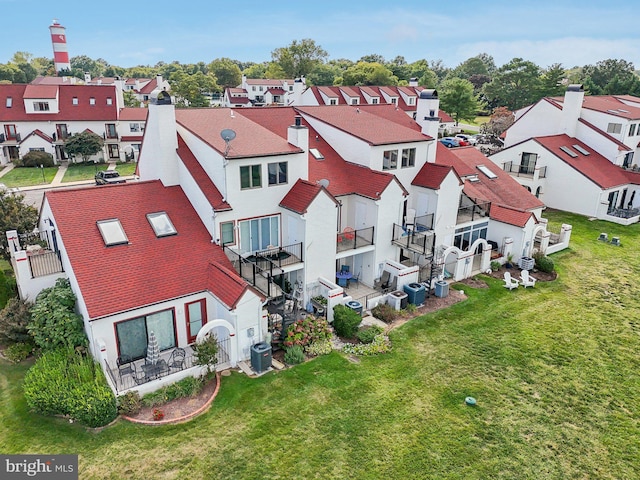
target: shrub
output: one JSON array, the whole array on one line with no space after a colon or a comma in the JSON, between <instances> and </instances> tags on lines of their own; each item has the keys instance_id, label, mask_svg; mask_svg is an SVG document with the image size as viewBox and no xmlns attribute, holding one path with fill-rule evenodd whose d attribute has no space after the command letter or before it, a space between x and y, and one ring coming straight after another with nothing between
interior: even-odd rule
<instances>
[{"instance_id":1,"label":"shrub","mask_svg":"<svg viewBox=\"0 0 640 480\"><path fill-rule=\"evenodd\" d=\"M9 343L15 343L20 342L33 344L32 338L29 334L27 327L31 318L30 312L31 304L25 302L18 298L10 298L5 307L0 312L0 342Z\"/></svg>"},{"instance_id":2,"label":"shrub","mask_svg":"<svg viewBox=\"0 0 640 480\"><path fill-rule=\"evenodd\" d=\"M137 414L141 408L141 400L140 396L137 391L130 391L125 394L118 397L118 413L129 416Z\"/></svg>"},{"instance_id":3,"label":"shrub","mask_svg":"<svg viewBox=\"0 0 640 480\"><path fill-rule=\"evenodd\" d=\"M354 310L343 305L336 305L334 308L334 317L333 326L337 335L341 337L348 338L354 337L362 320L361 316Z\"/></svg>"},{"instance_id":4,"label":"shrub","mask_svg":"<svg viewBox=\"0 0 640 480\"><path fill-rule=\"evenodd\" d=\"M417 310L417 305L416 305L412 303L408 303L406 309L407 312L411 314L414 314Z\"/></svg>"},{"instance_id":5,"label":"shrub","mask_svg":"<svg viewBox=\"0 0 640 480\"><path fill-rule=\"evenodd\" d=\"M311 344L310 343L331 339L331 330L325 318L309 316L304 319L298 320L288 327L285 335L284 342L285 347L289 347L294 345L298 345L304 348Z\"/></svg>"},{"instance_id":6,"label":"shrub","mask_svg":"<svg viewBox=\"0 0 640 480\"><path fill-rule=\"evenodd\" d=\"M33 352L35 347L31 341L26 342L21 342L15 343L6 348L4 352L5 357L14 363L18 363L24 360L30 356Z\"/></svg>"},{"instance_id":7,"label":"shrub","mask_svg":"<svg viewBox=\"0 0 640 480\"><path fill-rule=\"evenodd\" d=\"M29 370L25 376L24 389L27 405L36 412L46 415L67 415L90 427L105 426L117 416L117 405L115 396L107 384L101 368L92 358L77 352L71 348L58 348L44 353Z\"/></svg>"},{"instance_id":8,"label":"shrub","mask_svg":"<svg viewBox=\"0 0 640 480\"><path fill-rule=\"evenodd\" d=\"M207 366L207 372L211 372L213 366L217 365L217 354L219 349L217 336L213 334L209 334L201 342L193 344L193 351L196 365Z\"/></svg>"},{"instance_id":9,"label":"shrub","mask_svg":"<svg viewBox=\"0 0 640 480\"><path fill-rule=\"evenodd\" d=\"M554 271L555 267L553 260L543 254L537 251L533 256L535 263L535 267L539 270L546 273L550 273Z\"/></svg>"},{"instance_id":10,"label":"shrub","mask_svg":"<svg viewBox=\"0 0 640 480\"><path fill-rule=\"evenodd\" d=\"M193 396L197 395L202 389L204 385L203 381L201 379L190 376L172 384L145 395L141 400L141 402L144 406L149 407L158 406L175 399Z\"/></svg>"},{"instance_id":11,"label":"shrub","mask_svg":"<svg viewBox=\"0 0 640 480\"><path fill-rule=\"evenodd\" d=\"M386 303L380 303L375 307L373 308L371 312L374 317L386 323L391 323L397 317L398 313L392 306Z\"/></svg>"},{"instance_id":12,"label":"shrub","mask_svg":"<svg viewBox=\"0 0 640 480\"><path fill-rule=\"evenodd\" d=\"M44 167L50 167L54 166L54 162L53 155L49 153L41 151L29 151L19 161L17 166L26 167L40 167L41 165Z\"/></svg>"},{"instance_id":13,"label":"shrub","mask_svg":"<svg viewBox=\"0 0 640 480\"><path fill-rule=\"evenodd\" d=\"M332 345L331 340L319 340L321 341L316 341L312 343L305 348L306 353L311 356L316 356L329 354L333 349Z\"/></svg>"},{"instance_id":14,"label":"shrub","mask_svg":"<svg viewBox=\"0 0 640 480\"><path fill-rule=\"evenodd\" d=\"M385 331L383 328L377 325L370 325L372 326L367 326L359 330L356 335L358 339L361 342L365 344L371 343L377 335L381 334Z\"/></svg>"},{"instance_id":15,"label":"shrub","mask_svg":"<svg viewBox=\"0 0 640 480\"><path fill-rule=\"evenodd\" d=\"M62 347L85 347L88 343L83 324L82 317L74 312L76 300L68 279L59 278L53 287L43 289L36 298L35 304L31 309L31 321L27 327L36 344L45 351Z\"/></svg>"},{"instance_id":16,"label":"shrub","mask_svg":"<svg viewBox=\"0 0 640 480\"><path fill-rule=\"evenodd\" d=\"M376 335L371 343L357 345L351 344L347 344L342 348L344 353L366 356L374 355L382 353L386 353L391 350L391 347L387 337L382 334Z\"/></svg>"},{"instance_id":17,"label":"shrub","mask_svg":"<svg viewBox=\"0 0 640 480\"><path fill-rule=\"evenodd\" d=\"M293 345L293 346L286 348L284 359L285 363L292 365L296 365L304 362L305 358L304 354L303 349L300 345Z\"/></svg>"},{"instance_id":18,"label":"shrub","mask_svg":"<svg viewBox=\"0 0 640 480\"><path fill-rule=\"evenodd\" d=\"M493 272L495 272L499 270L501 266L500 262L499 262L495 260L490 262L490 267Z\"/></svg>"}]
</instances>

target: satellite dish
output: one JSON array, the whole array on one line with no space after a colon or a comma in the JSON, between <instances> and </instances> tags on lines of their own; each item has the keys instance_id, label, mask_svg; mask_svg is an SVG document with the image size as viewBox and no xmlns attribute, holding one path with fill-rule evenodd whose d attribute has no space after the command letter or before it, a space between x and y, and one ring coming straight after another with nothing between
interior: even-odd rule
<instances>
[{"instance_id":1,"label":"satellite dish","mask_svg":"<svg viewBox=\"0 0 640 480\"><path fill-rule=\"evenodd\" d=\"M220 133L221 136L224 141L228 143L236 137L236 133L234 130L230 129L223 129Z\"/></svg>"},{"instance_id":2,"label":"satellite dish","mask_svg":"<svg viewBox=\"0 0 640 480\"><path fill-rule=\"evenodd\" d=\"M323 187L327 188L328 187L330 182L329 181L328 179L322 179L317 182L317 183Z\"/></svg>"}]
</instances>

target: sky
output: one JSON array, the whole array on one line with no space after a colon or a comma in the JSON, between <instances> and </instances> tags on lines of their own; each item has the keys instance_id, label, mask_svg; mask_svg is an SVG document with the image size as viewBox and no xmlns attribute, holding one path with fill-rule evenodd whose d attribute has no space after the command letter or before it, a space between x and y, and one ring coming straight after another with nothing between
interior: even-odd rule
<instances>
[{"instance_id":1,"label":"sky","mask_svg":"<svg viewBox=\"0 0 640 480\"><path fill-rule=\"evenodd\" d=\"M207 63L217 58L225 57L245 62L269 62L273 50L290 45L293 40L312 39L328 53L328 60L343 58L355 61L365 55L378 54L389 60L402 55L408 63L423 59L430 61L442 60L444 66L453 68L467 59L482 53L490 54L498 67L517 57L531 61L543 68L559 62L565 68L590 64L607 59L625 59L640 70L640 29L636 28L639 15L638 5L634 1L610 2L589 0L485 1L459 0L455 2L355 0L269 2L249 0L238 2L157 0L147 3L116 0L93 2L73 0L0 0L0 63L7 63L16 51L26 51L37 57L53 57L48 27L55 18L66 28L69 56L86 55L94 59L101 58L116 66L154 65L158 62Z\"/></svg>"}]
</instances>

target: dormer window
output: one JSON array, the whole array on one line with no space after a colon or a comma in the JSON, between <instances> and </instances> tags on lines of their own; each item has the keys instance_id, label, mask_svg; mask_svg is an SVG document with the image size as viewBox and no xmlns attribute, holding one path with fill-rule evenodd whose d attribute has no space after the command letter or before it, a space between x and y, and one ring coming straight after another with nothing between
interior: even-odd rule
<instances>
[{"instance_id":1,"label":"dormer window","mask_svg":"<svg viewBox=\"0 0 640 480\"><path fill-rule=\"evenodd\" d=\"M358 103L358 99L356 98L351 98L351 105L357 105Z\"/></svg>"},{"instance_id":2,"label":"dormer window","mask_svg":"<svg viewBox=\"0 0 640 480\"><path fill-rule=\"evenodd\" d=\"M177 231L171 221L167 213L165 212L158 212L156 213L151 213L146 215L148 220L152 227L157 238L174 235L177 235Z\"/></svg>"},{"instance_id":3,"label":"dormer window","mask_svg":"<svg viewBox=\"0 0 640 480\"><path fill-rule=\"evenodd\" d=\"M414 105L415 103L415 97L409 97L408 100L408 105Z\"/></svg>"},{"instance_id":4,"label":"dormer window","mask_svg":"<svg viewBox=\"0 0 640 480\"><path fill-rule=\"evenodd\" d=\"M128 244L128 239L120 222L119 219L109 219L107 220L101 220L96 222L104 242L106 246L112 246L124 244Z\"/></svg>"},{"instance_id":5,"label":"dormer window","mask_svg":"<svg viewBox=\"0 0 640 480\"><path fill-rule=\"evenodd\" d=\"M49 104L48 102L44 102L36 101L37 102L33 102L34 111L38 112L42 111L44 112L49 111Z\"/></svg>"}]
</instances>

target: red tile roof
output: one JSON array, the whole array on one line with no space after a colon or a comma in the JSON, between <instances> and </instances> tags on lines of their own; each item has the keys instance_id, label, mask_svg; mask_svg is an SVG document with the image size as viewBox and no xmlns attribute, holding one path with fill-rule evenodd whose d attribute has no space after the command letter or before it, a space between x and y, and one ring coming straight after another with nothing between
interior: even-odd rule
<instances>
[{"instance_id":1,"label":"red tile roof","mask_svg":"<svg viewBox=\"0 0 640 480\"><path fill-rule=\"evenodd\" d=\"M323 189L319 184L300 179L299 178L293 186L285 196L280 203L281 206L301 215L306 213L309 206L317 196ZM336 200L329 194L334 201Z\"/></svg>"},{"instance_id":2,"label":"red tile roof","mask_svg":"<svg viewBox=\"0 0 640 480\"><path fill-rule=\"evenodd\" d=\"M301 112L339 129L372 145L381 145L414 142L431 141L430 137L424 135L414 128L406 127L396 123L390 123L380 116L370 113L369 109L361 108L361 106L314 106L312 107L295 107ZM386 106L390 108L394 110L392 106Z\"/></svg>"},{"instance_id":3,"label":"red tile roof","mask_svg":"<svg viewBox=\"0 0 640 480\"><path fill-rule=\"evenodd\" d=\"M240 114L242 110L255 110L247 109L234 110L226 108L194 108L190 109L176 109L176 119L179 124L194 134L221 154L225 154L226 142L221 138L220 133L223 129L233 129L236 133L236 138L230 142L227 157L229 159L301 153L301 149L288 143L286 138L277 135Z\"/></svg>"},{"instance_id":4,"label":"red tile roof","mask_svg":"<svg viewBox=\"0 0 640 480\"><path fill-rule=\"evenodd\" d=\"M117 121L117 109L115 99L115 86L68 85L60 85L46 88L58 88L59 113L44 113L40 112L31 114L26 113L23 100L26 88L34 85L17 84L0 84L0 104L3 108L0 108L0 122L43 121L55 121L59 122L72 121ZM4 108L8 96L13 98L12 108ZM107 97L113 98L112 105L107 105ZM73 97L78 98L78 105L73 105ZM90 98L95 98L95 105L90 105ZM34 86L38 89L42 86Z\"/></svg>"},{"instance_id":5,"label":"red tile roof","mask_svg":"<svg viewBox=\"0 0 640 480\"><path fill-rule=\"evenodd\" d=\"M153 78L152 80L147 83L141 88L139 89L138 93L143 94L149 94L154 91L158 87L158 83L157 78Z\"/></svg>"},{"instance_id":6,"label":"red tile roof","mask_svg":"<svg viewBox=\"0 0 640 480\"><path fill-rule=\"evenodd\" d=\"M24 93L24 99L56 99L58 92L58 85L33 85L31 84L26 86Z\"/></svg>"},{"instance_id":7,"label":"red tile roof","mask_svg":"<svg viewBox=\"0 0 640 480\"><path fill-rule=\"evenodd\" d=\"M613 115L630 120L636 120L640 119L640 108L628 105L629 104L624 103L614 96L596 96L584 95L583 108Z\"/></svg>"},{"instance_id":8,"label":"red tile roof","mask_svg":"<svg viewBox=\"0 0 640 480\"><path fill-rule=\"evenodd\" d=\"M281 95L286 93L284 89L282 88L268 88L267 91L268 92L272 94L279 94Z\"/></svg>"},{"instance_id":9,"label":"red tile roof","mask_svg":"<svg viewBox=\"0 0 640 480\"><path fill-rule=\"evenodd\" d=\"M49 143L53 143L53 138L39 130L38 128L30 133L23 139L21 143L25 142L28 138L34 135L38 136L43 139Z\"/></svg>"},{"instance_id":10,"label":"red tile roof","mask_svg":"<svg viewBox=\"0 0 640 480\"><path fill-rule=\"evenodd\" d=\"M582 142L563 133L562 135L536 137L532 139L548 150L555 156L560 159L599 186L604 189L620 186L628 183L628 178L624 170L617 166L588 146ZM568 147L578 155L575 159L559 149L563 146ZM586 156L577 151L572 148L575 143L591 154Z\"/></svg>"},{"instance_id":11,"label":"red tile roof","mask_svg":"<svg viewBox=\"0 0 640 480\"><path fill-rule=\"evenodd\" d=\"M432 163L425 163L412 182L412 185L427 188L434 190L438 190L446 177L453 169L453 167L446 165L440 165ZM459 178L461 184L463 183Z\"/></svg>"},{"instance_id":12,"label":"red tile roof","mask_svg":"<svg viewBox=\"0 0 640 480\"><path fill-rule=\"evenodd\" d=\"M308 154L308 163L309 181L315 183L323 179L329 180L328 191L335 196L357 194L369 198L378 199L383 191L394 181L398 183L394 176L386 172L380 172L345 161L313 128L309 127L309 148L317 148L324 157L324 160L316 160L312 154ZM235 114L247 117L285 139L287 138L287 130L289 126L294 124L296 113L302 113L301 109L289 107L265 107L237 110Z\"/></svg>"},{"instance_id":13,"label":"red tile roof","mask_svg":"<svg viewBox=\"0 0 640 480\"><path fill-rule=\"evenodd\" d=\"M124 121L146 121L148 114L148 109L139 107L126 107L120 109L119 116L119 120Z\"/></svg>"},{"instance_id":14,"label":"red tile roof","mask_svg":"<svg viewBox=\"0 0 640 480\"><path fill-rule=\"evenodd\" d=\"M221 193L184 141L182 137L178 135L178 148L177 152L187 169L194 179L199 188L205 196L214 210L218 211L231 210L231 206L224 200Z\"/></svg>"},{"instance_id":15,"label":"red tile roof","mask_svg":"<svg viewBox=\"0 0 640 480\"><path fill-rule=\"evenodd\" d=\"M435 163L441 165L445 165L453 167L457 174L461 177L463 177L476 174L477 172L474 167L469 166L458 157L451 152L452 149L449 149L439 142L436 143L436 158Z\"/></svg>"},{"instance_id":16,"label":"red tile roof","mask_svg":"<svg viewBox=\"0 0 640 480\"><path fill-rule=\"evenodd\" d=\"M490 218L500 222L520 227L524 227L529 220L532 216L534 220L537 224L537 219L533 213L527 211L523 211L492 203L490 209Z\"/></svg>"},{"instance_id":17,"label":"red tile roof","mask_svg":"<svg viewBox=\"0 0 640 480\"><path fill-rule=\"evenodd\" d=\"M522 211L538 209L544 207L544 203L528 191L509 174L500 168L473 146L446 149L453 155L459 159L459 163L463 164L467 167L462 171L471 172L466 174L477 175L478 181L474 182L466 181L463 191L467 196ZM477 168L483 165L497 177L490 179Z\"/></svg>"},{"instance_id":18,"label":"red tile roof","mask_svg":"<svg viewBox=\"0 0 640 480\"><path fill-rule=\"evenodd\" d=\"M157 180L153 181L88 188L50 191L44 194L53 212L55 224L67 253L90 317L94 319L208 290L229 308L234 306L249 287L243 280L234 278L233 267L221 248L211 242L211 238L182 190L179 186L165 187ZM97 220L118 218L130 242L125 245L106 247L96 225ZM178 231L177 235L157 238L147 219L146 213L165 211ZM209 268L211 262L216 268Z\"/></svg>"}]
</instances>

